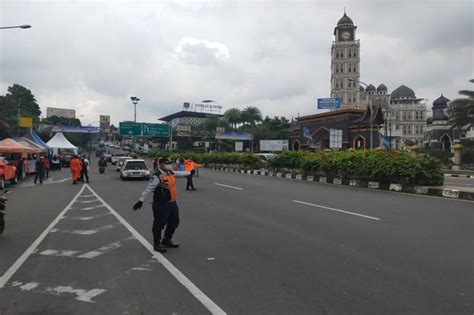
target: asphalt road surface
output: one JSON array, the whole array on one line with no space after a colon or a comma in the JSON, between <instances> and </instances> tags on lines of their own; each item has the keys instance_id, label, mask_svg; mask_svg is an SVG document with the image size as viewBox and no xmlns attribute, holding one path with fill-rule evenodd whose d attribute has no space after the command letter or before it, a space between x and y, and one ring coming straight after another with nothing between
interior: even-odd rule
<instances>
[{"instance_id":1,"label":"asphalt road surface","mask_svg":"<svg viewBox=\"0 0 474 315\"><path fill-rule=\"evenodd\" d=\"M6 230L0 241L0 314L337 314L473 314L474 310L474 246L474 203L470 202L264 177L202 170L195 182L198 191L185 191L185 179L177 179L181 222L174 238L182 246L163 255L153 252L151 231L152 215L149 201L137 213L131 209L147 181L122 181L110 165L103 176L93 168L89 185L72 185L67 170L51 173L52 177L42 185L22 184L13 188L8 201Z\"/></svg>"}]
</instances>

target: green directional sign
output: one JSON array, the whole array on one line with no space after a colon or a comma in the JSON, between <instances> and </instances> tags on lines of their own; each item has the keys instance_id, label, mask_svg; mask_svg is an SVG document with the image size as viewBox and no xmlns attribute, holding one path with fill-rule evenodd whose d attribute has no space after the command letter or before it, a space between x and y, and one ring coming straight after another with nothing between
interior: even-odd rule
<instances>
[{"instance_id":1,"label":"green directional sign","mask_svg":"<svg viewBox=\"0 0 474 315\"><path fill-rule=\"evenodd\" d=\"M125 136L141 136L142 134L142 125L141 123L127 122L120 122L119 125L119 129L120 135Z\"/></svg>"},{"instance_id":2,"label":"green directional sign","mask_svg":"<svg viewBox=\"0 0 474 315\"><path fill-rule=\"evenodd\" d=\"M169 137L169 125L165 124L157 124L143 123L143 135L145 136L158 137Z\"/></svg>"}]
</instances>

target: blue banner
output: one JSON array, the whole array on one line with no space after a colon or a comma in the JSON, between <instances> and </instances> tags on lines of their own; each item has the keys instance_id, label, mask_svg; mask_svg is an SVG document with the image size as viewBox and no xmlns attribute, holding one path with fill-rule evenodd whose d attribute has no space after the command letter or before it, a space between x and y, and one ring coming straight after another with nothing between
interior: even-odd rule
<instances>
[{"instance_id":1,"label":"blue banner","mask_svg":"<svg viewBox=\"0 0 474 315\"><path fill-rule=\"evenodd\" d=\"M317 103L317 109L339 109L341 106L341 102L342 104L341 98L318 98Z\"/></svg>"},{"instance_id":2,"label":"blue banner","mask_svg":"<svg viewBox=\"0 0 474 315\"><path fill-rule=\"evenodd\" d=\"M57 125L52 128L52 132L74 133L99 133L99 127L87 126L77 126L61 125Z\"/></svg>"},{"instance_id":3,"label":"blue banner","mask_svg":"<svg viewBox=\"0 0 474 315\"><path fill-rule=\"evenodd\" d=\"M241 140L251 140L254 138L253 137L251 133L243 132L227 132L223 131L225 132L216 132L216 134L215 138L218 139L222 139Z\"/></svg>"}]
</instances>

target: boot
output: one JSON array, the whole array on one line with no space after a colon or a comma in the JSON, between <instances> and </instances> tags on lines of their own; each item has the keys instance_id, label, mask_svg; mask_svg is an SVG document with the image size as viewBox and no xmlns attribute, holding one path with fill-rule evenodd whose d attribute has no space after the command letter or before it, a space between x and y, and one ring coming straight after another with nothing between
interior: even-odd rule
<instances>
[{"instance_id":1,"label":"boot","mask_svg":"<svg viewBox=\"0 0 474 315\"><path fill-rule=\"evenodd\" d=\"M171 238L165 238L164 240L163 238L162 244L164 247L173 248L178 248L179 246L179 244L173 242Z\"/></svg>"},{"instance_id":2,"label":"boot","mask_svg":"<svg viewBox=\"0 0 474 315\"><path fill-rule=\"evenodd\" d=\"M166 253L167 251L167 249L161 244L155 244L154 246L154 250L161 253Z\"/></svg>"}]
</instances>

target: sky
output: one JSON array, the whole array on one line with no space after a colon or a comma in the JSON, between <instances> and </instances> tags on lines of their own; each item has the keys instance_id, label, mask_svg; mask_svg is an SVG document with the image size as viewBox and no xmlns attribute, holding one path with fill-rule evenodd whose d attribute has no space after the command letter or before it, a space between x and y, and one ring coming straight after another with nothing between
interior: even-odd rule
<instances>
[{"instance_id":1,"label":"sky","mask_svg":"<svg viewBox=\"0 0 474 315\"><path fill-rule=\"evenodd\" d=\"M378 85L383 82L391 91L403 84L413 89L417 97L424 98L429 105L442 93L450 99L456 98L460 89L473 89L469 79L474 78L474 2L470 0L391 0L257 1L188 1L180 0L158 1L40 1L0 0L0 26L30 24L33 28L0 30L0 95L6 94L8 86L17 83L29 88L36 97L45 116L47 107L73 108L83 123L98 125L99 115L110 115L112 124L133 119L133 105L129 98L136 95L141 99L137 106L137 121L151 122L182 109L183 102L198 103L209 98L225 108L258 106L264 115L293 117L316 113L316 99L330 96L330 53L334 28L346 9L347 14L355 23L361 46L361 81Z\"/></svg>"}]
</instances>

